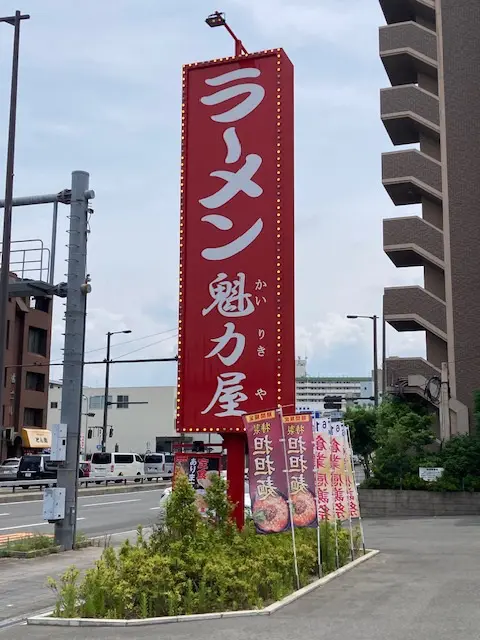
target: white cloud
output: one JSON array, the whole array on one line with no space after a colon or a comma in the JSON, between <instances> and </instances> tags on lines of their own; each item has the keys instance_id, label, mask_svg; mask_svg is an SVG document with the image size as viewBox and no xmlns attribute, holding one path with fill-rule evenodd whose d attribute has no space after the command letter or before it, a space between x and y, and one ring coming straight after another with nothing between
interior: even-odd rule
<instances>
[{"instance_id":1,"label":"white cloud","mask_svg":"<svg viewBox=\"0 0 480 640\"><path fill-rule=\"evenodd\" d=\"M296 347L298 355L312 357L318 353L323 358L327 357L332 350L339 346L347 348L352 345L362 343L365 339L366 333L361 323L355 323L340 314L328 312L323 320L317 321L308 326L297 326L296 335Z\"/></svg>"}]
</instances>

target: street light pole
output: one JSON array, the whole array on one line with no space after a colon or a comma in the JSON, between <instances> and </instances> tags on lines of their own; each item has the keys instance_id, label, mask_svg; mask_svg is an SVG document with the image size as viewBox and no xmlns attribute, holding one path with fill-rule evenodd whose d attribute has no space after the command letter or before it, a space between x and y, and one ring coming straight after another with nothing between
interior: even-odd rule
<instances>
[{"instance_id":1,"label":"street light pole","mask_svg":"<svg viewBox=\"0 0 480 640\"><path fill-rule=\"evenodd\" d=\"M104 453L106 450L107 433L108 423L108 407L109 385L110 358L111 342L111 336L118 334L127 334L131 333L131 330L122 330L124 331L111 332L107 332L107 341L105 378L104 401L103 414L102 437L101 448Z\"/></svg>"},{"instance_id":2,"label":"street light pole","mask_svg":"<svg viewBox=\"0 0 480 640\"><path fill-rule=\"evenodd\" d=\"M374 399L374 404L377 408L379 404L378 373L378 341L377 324L378 316L376 315L371 316L365 315L346 315L347 319L368 319L372 320L373 324L373 377Z\"/></svg>"},{"instance_id":3,"label":"street light pole","mask_svg":"<svg viewBox=\"0 0 480 640\"><path fill-rule=\"evenodd\" d=\"M376 314L372 317L373 323L373 347L374 353L373 353L374 383L374 404L377 408L379 404L378 375L378 345L377 326L377 322L378 318Z\"/></svg>"},{"instance_id":4,"label":"street light pole","mask_svg":"<svg viewBox=\"0 0 480 640\"><path fill-rule=\"evenodd\" d=\"M21 20L29 19L30 15L23 15L17 10L14 16L0 18L0 22L5 22L14 26L13 50L11 84L10 105L6 170L2 249L0 279L0 409L4 404L5 356L8 307L8 293L10 264L13 194L15 145L18 83L20 28Z\"/></svg>"},{"instance_id":5,"label":"street light pole","mask_svg":"<svg viewBox=\"0 0 480 640\"><path fill-rule=\"evenodd\" d=\"M112 333L108 331L107 336L106 366L105 373L104 402L103 413L102 439L101 446L102 452L106 452L107 425L108 417L108 406L109 384L110 355L110 351L111 337Z\"/></svg>"}]
</instances>

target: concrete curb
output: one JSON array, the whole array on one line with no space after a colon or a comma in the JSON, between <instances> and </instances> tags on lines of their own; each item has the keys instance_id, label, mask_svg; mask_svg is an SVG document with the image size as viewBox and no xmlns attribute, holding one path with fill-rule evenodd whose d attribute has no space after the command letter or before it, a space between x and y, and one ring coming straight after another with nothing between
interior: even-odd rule
<instances>
[{"instance_id":1,"label":"concrete curb","mask_svg":"<svg viewBox=\"0 0 480 640\"><path fill-rule=\"evenodd\" d=\"M263 609L212 613L139 619L124 620L116 619L70 618L57 618L51 617L52 611L39 615L27 618L27 625L67 627L124 627L147 626L180 622L189 622L238 617L246 617L273 614L280 609L292 603L303 596L335 579L364 562L379 554L379 550L368 550L366 554L322 578L317 580L284 598Z\"/></svg>"},{"instance_id":2,"label":"concrete curb","mask_svg":"<svg viewBox=\"0 0 480 640\"><path fill-rule=\"evenodd\" d=\"M111 486L106 486L93 488L79 489L79 496L81 497L116 494L117 493L132 493L160 489L170 485L168 482L160 482L156 483L151 483ZM7 504L13 502L36 501L43 500L43 491L38 491L34 493L30 492L17 492L6 495L0 495L0 504Z\"/></svg>"}]
</instances>

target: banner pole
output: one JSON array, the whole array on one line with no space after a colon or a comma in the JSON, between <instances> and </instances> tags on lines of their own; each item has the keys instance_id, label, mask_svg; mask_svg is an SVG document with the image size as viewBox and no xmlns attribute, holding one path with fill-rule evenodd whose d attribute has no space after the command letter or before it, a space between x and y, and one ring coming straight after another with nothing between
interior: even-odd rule
<instances>
[{"instance_id":1,"label":"banner pole","mask_svg":"<svg viewBox=\"0 0 480 640\"><path fill-rule=\"evenodd\" d=\"M351 458L347 452L347 443L349 442L347 439L347 427L343 423L342 436L342 451L343 461L346 473L345 477L348 486L348 480L352 481L355 485L354 473ZM347 503L349 522L350 541L351 561L355 559L354 545L353 530L353 526L350 502L348 498L348 490L347 492Z\"/></svg>"},{"instance_id":2,"label":"banner pole","mask_svg":"<svg viewBox=\"0 0 480 640\"><path fill-rule=\"evenodd\" d=\"M353 456L353 450L349 426L346 426L350 453L352 470L354 490L356 499L358 505L359 513L359 524L362 542L363 552L364 556L366 554L366 550L364 532L362 519L361 515L360 504L357 487L356 478L355 468Z\"/></svg>"},{"instance_id":3,"label":"banner pole","mask_svg":"<svg viewBox=\"0 0 480 640\"><path fill-rule=\"evenodd\" d=\"M290 517L292 540L293 554L295 575L296 577L297 589L300 589L300 583L298 565L295 536L295 530L293 518L293 507L291 498L290 481L288 470L288 463L286 442L282 406L277 409L280 417L282 433L285 467L285 472L287 480L287 488L289 509Z\"/></svg>"},{"instance_id":4,"label":"banner pole","mask_svg":"<svg viewBox=\"0 0 480 640\"><path fill-rule=\"evenodd\" d=\"M317 455L318 453L316 443L316 437L317 431L313 429L314 419L316 422L316 418L312 415L312 427L313 447L315 463L314 465L315 477L315 494L317 514L317 558L319 570L319 578L322 578L323 574L322 562L321 539L321 518L319 501L318 490L318 482L317 478L318 474L317 459Z\"/></svg>"},{"instance_id":5,"label":"banner pole","mask_svg":"<svg viewBox=\"0 0 480 640\"><path fill-rule=\"evenodd\" d=\"M338 525L335 501L335 497L334 493L335 489L333 486L332 454L332 442L333 428L332 423L333 422L329 421L328 438L329 436L329 456L330 460L329 462L330 484L330 497L332 506L332 510L334 525L335 549L335 557L336 569L340 568L339 556L338 533Z\"/></svg>"}]
</instances>

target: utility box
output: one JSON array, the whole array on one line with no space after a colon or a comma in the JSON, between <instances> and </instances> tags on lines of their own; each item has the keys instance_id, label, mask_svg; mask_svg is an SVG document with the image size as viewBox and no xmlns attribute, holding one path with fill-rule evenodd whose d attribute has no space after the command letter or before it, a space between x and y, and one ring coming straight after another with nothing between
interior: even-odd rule
<instances>
[{"instance_id":1,"label":"utility box","mask_svg":"<svg viewBox=\"0 0 480 640\"><path fill-rule=\"evenodd\" d=\"M59 423L61 424L52 424L52 443L50 457L51 461L65 461L66 459L67 428L67 424Z\"/></svg>"},{"instance_id":2,"label":"utility box","mask_svg":"<svg viewBox=\"0 0 480 640\"><path fill-rule=\"evenodd\" d=\"M64 519L65 515L65 504L66 492L65 488L59 488L56 487L52 488L48 488L44 489L43 506L43 519L52 522Z\"/></svg>"}]
</instances>

